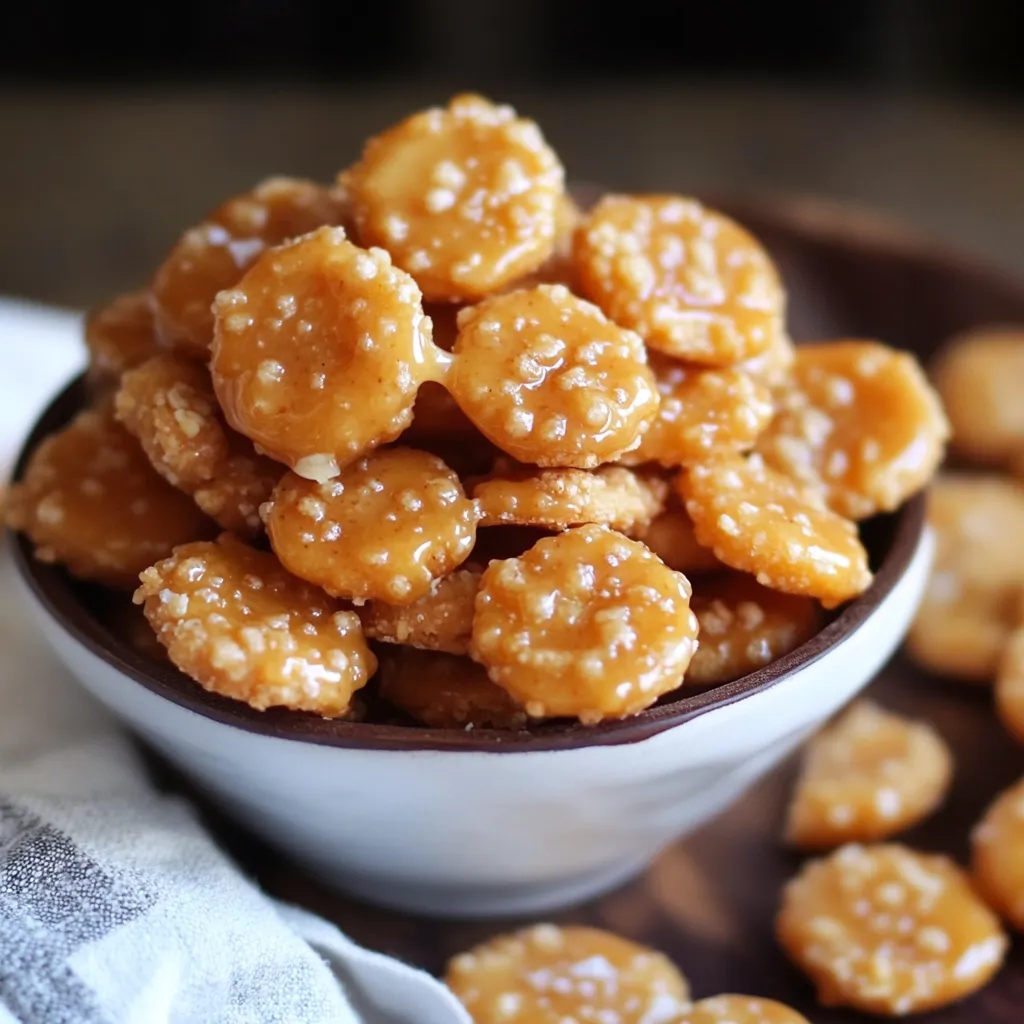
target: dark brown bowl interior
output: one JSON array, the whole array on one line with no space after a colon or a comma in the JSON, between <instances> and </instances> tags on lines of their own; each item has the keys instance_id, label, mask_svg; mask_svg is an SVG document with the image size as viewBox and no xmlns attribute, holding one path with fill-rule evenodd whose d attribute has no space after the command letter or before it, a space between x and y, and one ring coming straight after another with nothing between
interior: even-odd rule
<instances>
[{"instance_id":1,"label":"dark brown bowl interior","mask_svg":"<svg viewBox=\"0 0 1024 1024\"><path fill-rule=\"evenodd\" d=\"M635 742L774 685L817 658L860 626L897 584L912 557L923 527L925 502L919 494L898 511L863 524L862 533L877 574L870 590L841 610L820 633L791 654L743 678L710 690L667 700L633 718L586 727L565 723L543 724L523 733L443 731L414 726L333 721L280 709L264 712L209 694L171 666L142 655L112 633L95 612L95 590L73 580L60 569L35 561L24 538L13 537L14 562L44 607L72 635L103 660L158 695L195 712L235 727L288 739L334 746L400 750L528 751ZM979 324L1024 321L1024 283L896 225L818 201L743 201L718 198L710 201L748 226L772 250L790 291L790 326L797 341L828 337L875 337L915 352L926 361L948 335ZM66 423L84 403L84 387L76 380L49 406L26 442L15 473L20 475L28 454L41 438Z\"/></svg>"}]
</instances>

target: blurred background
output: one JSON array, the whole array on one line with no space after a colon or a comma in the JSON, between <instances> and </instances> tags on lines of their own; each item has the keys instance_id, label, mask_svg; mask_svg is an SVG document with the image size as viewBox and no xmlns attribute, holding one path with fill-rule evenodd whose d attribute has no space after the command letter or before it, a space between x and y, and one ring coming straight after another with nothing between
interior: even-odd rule
<instances>
[{"instance_id":1,"label":"blurred background","mask_svg":"<svg viewBox=\"0 0 1024 1024\"><path fill-rule=\"evenodd\" d=\"M71 306L87 305L144 281L176 236L220 199L273 172L328 178L355 157L365 136L418 108L470 88L510 102L539 121L573 178L633 189L815 195L875 207L1024 271L1024 6L1019 0L862 0L691 3L639 0L615 6L577 0L391 0L387 3L310 0L189 0L132 12L122 4L53 1L8 6L0 67L0 291Z\"/></svg>"}]
</instances>

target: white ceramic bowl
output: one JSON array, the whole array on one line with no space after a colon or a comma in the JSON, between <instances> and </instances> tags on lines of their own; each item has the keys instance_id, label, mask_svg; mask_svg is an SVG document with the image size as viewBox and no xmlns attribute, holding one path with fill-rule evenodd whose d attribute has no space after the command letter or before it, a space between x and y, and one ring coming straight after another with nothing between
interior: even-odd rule
<instances>
[{"instance_id":1,"label":"white ceramic bowl","mask_svg":"<svg viewBox=\"0 0 1024 1024\"><path fill-rule=\"evenodd\" d=\"M60 569L35 561L24 538L11 538L16 564L40 628L63 661L90 692L239 821L331 884L375 902L417 912L457 916L537 913L593 896L643 868L661 848L723 809L854 695L889 657L909 625L927 577L932 544L924 525L924 500L918 496L897 514L872 523L866 537L878 568L874 585L800 649L742 680L655 707L632 719L591 727L547 724L527 733L441 731L408 726L329 721L285 711L260 712L207 693L168 665L148 658L108 631L88 587L70 580ZM81 407L81 385L75 384L51 406L26 446L26 451Z\"/></svg>"},{"instance_id":2,"label":"white ceramic bowl","mask_svg":"<svg viewBox=\"0 0 1024 1024\"><path fill-rule=\"evenodd\" d=\"M329 883L377 903L443 916L539 913L598 894L642 868L661 848L718 813L860 690L894 651L913 617L929 569L932 541L924 525L924 497L918 495L897 512L864 525L877 577L869 592L847 606L803 647L750 676L706 692L681 695L630 720L588 728L546 724L523 734L443 731L397 725L333 722L284 711L261 712L208 694L168 665L146 657L112 634L95 613L95 594L54 567L35 562L21 537L11 541L27 597L49 642L85 687L236 819ZM947 333L1020 307L1020 290L1006 280L954 262L932 246L824 208L802 204L788 210L754 205L736 211L773 249L794 292L791 316L796 336L876 335L926 354ZM84 399L80 383L55 401L26 443L21 463L40 438L68 421Z\"/></svg>"}]
</instances>

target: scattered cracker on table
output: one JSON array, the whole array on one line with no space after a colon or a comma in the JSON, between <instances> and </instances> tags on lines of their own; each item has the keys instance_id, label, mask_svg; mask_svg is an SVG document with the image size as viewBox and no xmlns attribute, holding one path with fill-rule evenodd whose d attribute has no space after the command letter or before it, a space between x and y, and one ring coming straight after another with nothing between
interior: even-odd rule
<instances>
[{"instance_id":1,"label":"scattered cracker on table","mask_svg":"<svg viewBox=\"0 0 1024 1024\"><path fill-rule=\"evenodd\" d=\"M368 141L359 162L340 176L341 183L350 195L357 237L364 246L379 246L392 252L395 264L414 276L428 300L457 301L478 299L539 268L554 250L558 201L564 190L564 170L534 122L518 117L512 107L495 105L477 95L454 96L446 109L433 108L417 113Z\"/></svg>"},{"instance_id":2,"label":"scattered cracker on table","mask_svg":"<svg viewBox=\"0 0 1024 1024\"><path fill-rule=\"evenodd\" d=\"M243 274L267 248L325 225L338 225L344 221L345 210L341 195L309 181L273 177L256 186L251 192L233 198L220 205L204 222L186 231L157 270L151 286L155 326L162 344L202 360L208 358L214 327L214 315L211 308L219 291L235 286Z\"/></svg>"},{"instance_id":3,"label":"scattered cracker on table","mask_svg":"<svg viewBox=\"0 0 1024 1024\"><path fill-rule=\"evenodd\" d=\"M745 995L729 994L699 1000L686 1010L676 1024L811 1024L806 1018L791 1008L775 1001Z\"/></svg>"},{"instance_id":4,"label":"scattered cracker on table","mask_svg":"<svg viewBox=\"0 0 1024 1024\"><path fill-rule=\"evenodd\" d=\"M969 996L987 983L1001 966L1009 944L996 918L975 893L966 874L945 856L922 854L896 844L869 846L850 844L822 860L810 861L784 889L782 906L775 925L784 952L814 981L821 1004L846 1007L894 1017L939 1008Z\"/></svg>"},{"instance_id":5,"label":"scattered cracker on table","mask_svg":"<svg viewBox=\"0 0 1024 1024\"><path fill-rule=\"evenodd\" d=\"M246 702L260 711L276 705L316 713L326 718L345 717L355 691L364 686L378 665L365 642L358 617L322 592L288 573L273 554L256 550L227 533L214 542L200 542L178 546L172 555L143 572L136 597L173 663L208 691Z\"/></svg>"},{"instance_id":6,"label":"scattered cracker on table","mask_svg":"<svg viewBox=\"0 0 1024 1024\"><path fill-rule=\"evenodd\" d=\"M761 585L788 593L817 597L827 609L857 596L867 588L873 578L855 524L826 508L817 495L805 489L791 479L765 466L758 456L722 460L684 470L677 479L678 491L694 524L696 539L730 567L753 574Z\"/></svg>"},{"instance_id":7,"label":"scattered cracker on table","mask_svg":"<svg viewBox=\"0 0 1024 1024\"><path fill-rule=\"evenodd\" d=\"M952 427L951 448L976 461L1005 465L1024 454L1024 404L1020 401L1024 388L1024 328L988 328L969 331L950 340L932 366L932 375L942 399Z\"/></svg>"},{"instance_id":8,"label":"scattered cracker on table","mask_svg":"<svg viewBox=\"0 0 1024 1024\"><path fill-rule=\"evenodd\" d=\"M794 650L818 631L824 619L821 607L814 599L767 589L746 573L723 572L695 579L691 606L699 622L698 647L687 669L684 682L688 685L711 686L731 681L758 669Z\"/></svg>"},{"instance_id":9,"label":"scattered cracker on table","mask_svg":"<svg viewBox=\"0 0 1024 1024\"><path fill-rule=\"evenodd\" d=\"M381 652L380 670L376 679L380 696L428 727L444 729L472 729L476 728L517 730L526 727L528 716L507 692L490 681L484 668L467 657L409 647L393 646Z\"/></svg>"},{"instance_id":10,"label":"scattered cracker on table","mask_svg":"<svg viewBox=\"0 0 1024 1024\"><path fill-rule=\"evenodd\" d=\"M774 408L770 389L750 375L734 369L715 369L689 365L663 358L651 358L651 367L655 374L660 398L658 413L637 449L623 458L631 463L656 462L666 467L698 464L723 455L736 455L751 449L773 416Z\"/></svg>"},{"instance_id":11,"label":"scattered cracker on table","mask_svg":"<svg viewBox=\"0 0 1024 1024\"><path fill-rule=\"evenodd\" d=\"M1010 634L1019 625L1024 566L1024 485L995 475L947 473L934 480L929 497L929 520L936 537L935 559L924 597L907 637L907 648L917 662L931 671L972 682L991 683Z\"/></svg>"},{"instance_id":12,"label":"scattered cracker on table","mask_svg":"<svg viewBox=\"0 0 1024 1024\"><path fill-rule=\"evenodd\" d=\"M186 495L176 490L155 472L136 440L115 420L111 404L79 413L70 424L43 440L31 455L21 480L11 488L7 512L7 524L31 537L38 560L64 564L74 576L121 588L134 588L140 572L179 544L213 535L213 526Z\"/></svg>"},{"instance_id":13,"label":"scattered cracker on table","mask_svg":"<svg viewBox=\"0 0 1024 1024\"><path fill-rule=\"evenodd\" d=\"M669 490L668 481L652 473L638 473L620 466L603 466L593 471L574 469L536 469L501 460L493 466L489 476L474 483L471 493L479 508L481 527L500 525L521 525L557 529L590 523L601 524L628 534L644 528L664 509Z\"/></svg>"},{"instance_id":14,"label":"scattered cracker on table","mask_svg":"<svg viewBox=\"0 0 1024 1024\"><path fill-rule=\"evenodd\" d=\"M160 351L156 336L149 289L140 289L117 296L108 303L90 311L85 318L85 341L89 354L89 373L95 379L117 381L124 372L145 361Z\"/></svg>"},{"instance_id":15,"label":"scattered cracker on table","mask_svg":"<svg viewBox=\"0 0 1024 1024\"><path fill-rule=\"evenodd\" d=\"M465 1006L477 1024L566 1024L570 1021L614 1021L618 1024L667 1024L678 1020L689 1005L689 983L665 955L605 931L588 927L539 924L523 931L496 937L450 960L443 979Z\"/></svg>"},{"instance_id":16,"label":"scattered cracker on table","mask_svg":"<svg viewBox=\"0 0 1024 1024\"><path fill-rule=\"evenodd\" d=\"M457 475L436 455L396 446L375 452L346 467L335 479L319 484L289 472L277 485L270 501L261 510L273 549L290 572L321 587L334 596L356 601L379 600L405 606L428 593L435 580L450 573L468 557L474 545L477 515L475 504L466 498Z\"/></svg>"},{"instance_id":17,"label":"scattered cracker on table","mask_svg":"<svg viewBox=\"0 0 1024 1024\"><path fill-rule=\"evenodd\" d=\"M365 635L377 641L457 655L467 655L469 651L476 595L479 589L480 571L471 569L459 569L433 582L430 591L408 605L394 605L379 601L368 601L358 609Z\"/></svg>"},{"instance_id":18,"label":"scattered cracker on table","mask_svg":"<svg viewBox=\"0 0 1024 1024\"><path fill-rule=\"evenodd\" d=\"M1000 656L994 687L995 706L998 717L1002 724L1015 738L1024 743L1024 623L1011 632Z\"/></svg>"},{"instance_id":19,"label":"scattered cracker on table","mask_svg":"<svg viewBox=\"0 0 1024 1024\"><path fill-rule=\"evenodd\" d=\"M418 386L441 375L448 356L431 343L429 321L424 318L419 290L409 276L391 265L389 254L379 249L363 251L348 241L342 228L324 228L263 254L235 287L216 295L216 325L211 364L215 391L230 425L300 476L322 482L336 476L342 467L372 448L396 438L410 425Z\"/></svg>"},{"instance_id":20,"label":"scattered cracker on table","mask_svg":"<svg viewBox=\"0 0 1024 1024\"><path fill-rule=\"evenodd\" d=\"M858 520L895 508L929 481L941 461L949 428L939 400L914 357L871 341L839 341L804 345L797 349L789 383L779 396L780 408L756 446L769 466L820 492L829 506L842 515Z\"/></svg>"},{"instance_id":21,"label":"scattered cracker on table","mask_svg":"<svg viewBox=\"0 0 1024 1024\"><path fill-rule=\"evenodd\" d=\"M888 712L867 699L857 701L811 740L804 752L802 769L787 814L785 836L788 843L804 850L825 850L850 842L870 842L888 838L916 824L934 811L945 797L952 779L953 763L951 752L939 734L928 724Z\"/></svg>"},{"instance_id":22,"label":"scattered cracker on table","mask_svg":"<svg viewBox=\"0 0 1024 1024\"><path fill-rule=\"evenodd\" d=\"M972 833L972 874L983 895L992 907L1016 930L1024 932L1024 778L1002 792L986 810L981 820Z\"/></svg>"},{"instance_id":23,"label":"scattered cracker on table","mask_svg":"<svg viewBox=\"0 0 1024 1024\"><path fill-rule=\"evenodd\" d=\"M607 319L600 309L558 285L541 285L492 297L460 312L454 363L445 385L474 425L499 448L520 461L542 466L592 468L636 448L658 409L659 399L641 338Z\"/></svg>"},{"instance_id":24,"label":"scattered cracker on table","mask_svg":"<svg viewBox=\"0 0 1024 1024\"><path fill-rule=\"evenodd\" d=\"M574 255L581 293L602 307L612 319L638 332L652 348L682 359L714 365L726 365L763 354L783 329L785 294L774 266L761 245L732 220L692 200L674 196L635 196L607 195L598 202L576 234Z\"/></svg>"},{"instance_id":25,"label":"scattered cracker on table","mask_svg":"<svg viewBox=\"0 0 1024 1024\"><path fill-rule=\"evenodd\" d=\"M154 468L174 486L187 490L213 478L228 454L229 439L220 417L208 370L200 363L169 352L151 358L124 373L115 397L115 410L118 420L136 437Z\"/></svg>"},{"instance_id":26,"label":"scattered cracker on table","mask_svg":"<svg viewBox=\"0 0 1024 1024\"><path fill-rule=\"evenodd\" d=\"M518 558L493 563L484 571L476 601L471 648L472 656L486 666L492 680L510 692L532 718L572 716L587 724L637 713L679 685L696 648L697 620L689 606L690 588L687 578L667 567L643 545L604 527L591 525L574 528L542 540Z\"/></svg>"}]
</instances>

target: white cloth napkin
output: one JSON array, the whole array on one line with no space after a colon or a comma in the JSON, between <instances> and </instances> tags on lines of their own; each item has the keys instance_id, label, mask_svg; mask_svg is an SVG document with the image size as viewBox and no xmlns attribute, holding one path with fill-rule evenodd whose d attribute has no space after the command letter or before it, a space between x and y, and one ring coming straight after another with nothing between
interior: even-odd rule
<instances>
[{"instance_id":1,"label":"white cloth napkin","mask_svg":"<svg viewBox=\"0 0 1024 1024\"><path fill-rule=\"evenodd\" d=\"M470 1024L468 1016L448 990L426 973L355 945L330 923L268 898L216 847L185 801L155 792L134 749L110 718L81 690L45 648L19 604L6 551L0 550L0 1024L383 1024ZM47 400L83 365L79 315L0 299L0 350L5 374L0 379L0 480L6 479L22 437Z\"/></svg>"}]
</instances>

